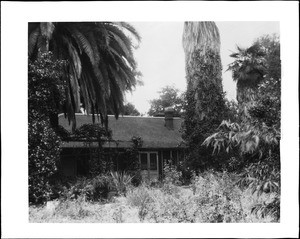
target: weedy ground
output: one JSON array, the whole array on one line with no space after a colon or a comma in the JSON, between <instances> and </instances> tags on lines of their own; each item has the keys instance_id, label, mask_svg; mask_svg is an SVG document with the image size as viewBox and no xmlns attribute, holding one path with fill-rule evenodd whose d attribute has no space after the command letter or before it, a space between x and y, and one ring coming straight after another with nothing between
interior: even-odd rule
<instances>
[{"instance_id":1,"label":"weedy ground","mask_svg":"<svg viewBox=\"0 0 300 239\"><path fill-rule=\"evenodd\" d=\"M197 177L193 181L189 186L178 186L171 183L165 183L161 185L153 187L143 184L137 187L130 186L125 195L112 197L108 200L100 202L87 200L85 195L81 195L75 199L65 198L48 202L42 206L30 206L29 211L29 218L30 222L58 222L107 223L231 223L242 222L240 223L278 222L270 216L261 217L262 215L252 213L251 210L255 203L262 203L272 199L272 195L263 195L259 197L248 190L243 191L237 187L232 179L228 174L218 175L207 173L206 175Z\"/></svg>"}]
</instances>

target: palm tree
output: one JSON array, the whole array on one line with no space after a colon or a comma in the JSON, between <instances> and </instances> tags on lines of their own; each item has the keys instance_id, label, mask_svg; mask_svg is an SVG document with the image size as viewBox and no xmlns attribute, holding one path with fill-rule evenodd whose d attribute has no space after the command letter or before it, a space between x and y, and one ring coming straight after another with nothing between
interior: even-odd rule
<instances>
[{"instance_id":1,"label":"palm tree","mask_svg":"<svg viewBox=\"0 0 300 239\"><path fill-rule=\"evenodd\" d=\"M195 110L200 120L207 116L212 110L212 97L215 97L213 93L208 91L214 89L219 93L223 93L221 73L222 69L220 57L220 37L218 29L214 22L184 22L183 41L183 46L185 54L186 76L188 85L187 89L194 92L194 100L196 101Z\"/></svg>"},{"instance_id":2,"label":"palm tree","mask_svg":"<svg viewBox=\"0 0 300 239\"><path fill-rule=\"evenodd\" d=\"M202 146L203 141L214 132L221 122L223 114L225 111L225 104L222 83L222 68L220 56L220 37L218 29L214 22L185 22L183 34L183 46L185 54L187 87L186 100L183 129L183 137L189 149L188 161L193 168L202 170L207 167L214 166L217 161L211 156L211 152Z\"/></svg>"},{"instance_id":3,"label":"palm tree","mask_svg":"<svg viewBox=\"0 0 300 239\"><path fill-rule=\"evenodd\" d=\"M234 58L234 62L229 65L227 71L230 70L232 71L233 80L237 82L237 100L239 105L250 104L255 100L255 93L259 84L263 79L266 71L265 64L266 63L265 58L265 53L260 46L259 43L254 43L251 47L247 48L242 48L237 45L237 52L231 54L230 57Z\"/></svg>"},{"instance_id":4,"label":"palm tree","mask_svg":"<svg viewBox=\"0 0 300 239\"><path fill-rule=\"evenodd\" d=\"M107 111L109 110L114 113L117 118L123 106L124 98L124 92L128 90L131 91L137 82L137 65L133 56L133 50L134 44L128 34L140 43L140 37L136 30L129 23L118 22L42 22L40 23L29 23L28 42L28 51L29 59L33 60L38 58L43 52L51 51L56 59L67 60L68 63L66 67L64 77L68 85L66 89L66 102L63 110L67 114L68 118L73 124L73 128L76 128L75 113L79 111L81 103L88 113L96 114L100 114L102 122L107 123Z\"/></svg>"}]
</instances>

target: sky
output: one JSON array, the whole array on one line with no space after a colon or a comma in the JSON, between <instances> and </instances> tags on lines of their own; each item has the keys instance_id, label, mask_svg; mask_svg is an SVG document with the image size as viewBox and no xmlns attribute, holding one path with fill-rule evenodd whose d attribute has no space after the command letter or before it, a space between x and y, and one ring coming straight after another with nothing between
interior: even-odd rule
<instances>
[{"instance_id":1,"label":"sky","mask_svg":"<svg viewBox=\"0 0 300 239\"><path fill-rule=\"evenodd\" d=\"M159 97L158 91L163 87L167 85L173 85L181 91L185 91L186 87L185 72L185 58L182 43L183 22L131 22L141 36L142 39L139 48L134 53L139 69L143 75L142 79L145 85L141 86L137 86L135 90L131 93L126 94L127 101L134 104L137 109L144 115L149 110L150 106L149 101ZM236 86L232 79L231 71L226 71L227 67L233 60L228 56L236 50L236 45L243 47L247 47L251 45L256 38L266 34L280 33L279 22L255 22L237 21L233 22L225 21L216 23L220 33L221 43L221 59L223 67L222 75L223 79L223 88L226 93L226 97L230 100L236 98Z\"/></svg>"}]
</instances>

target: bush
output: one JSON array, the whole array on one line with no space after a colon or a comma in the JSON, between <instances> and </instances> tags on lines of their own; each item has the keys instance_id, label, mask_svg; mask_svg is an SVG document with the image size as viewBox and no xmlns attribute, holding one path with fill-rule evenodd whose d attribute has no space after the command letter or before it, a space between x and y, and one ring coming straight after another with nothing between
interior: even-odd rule
<instances>
[{"instance_id":1,"label":"bush","mask_svg":"<svg viewBox=\"0 0 300 239\"><path fill-rule=\"evenodd\" d=\"M178 168L173 164L172 164L171 160L166 164L164 165L163 172L164 177L163 179L163 183L166 184L181 185L182 183L181 181L182 173L176 169Z\"/></svg>"},{"instance_id":2,"label":"bush","mask_svg":"<svg viewBox=\"0 0 300 239\"><path fill-rule=\"evenodd\" d=\"M152 193L150 188L145 185L147 184L143 184L129 192L127 196L127 200L129 204L130 205L138 208L138 214L140 221L144 221L144 220L147 215L150 208L150 204L153 202L153 198L151 194Z\"/></svg>"},{"instance_id":3,"label":"bush","mask_svg":"<svg viewBox=\"0 0 300 239\"><path fill-rule=\"evenodd\" d=\"M230 177L229 178L228 173L217 173L210 171L211 172L206 172L194 177L193 182L193 192L196 197L195 199L199 207L201 217L201 221L208 222L240 222L246 219L246 215L243 209L241 201L242 192L236 185L236 183L232 176Z\"/></svg>"},{"instance_id":4,"label":"bush","mask_svg":"<svg viewBox=\"0 0 300 239\"><path fill-rule=\"evenodd\" d=\"M106 199L107 199L109 191L111 190L112 186L112 178L108 175L103 174L105 175L99 175L95 177L91 178L87 178L83 177L81 178L77 178L75 182L70 182L67 186L63 186L60 194L60 198L64 200L73 200L77 199L81 197L88 201L100 201Z\"/></svg>"},{"instance_id":5,"label":"bush","mask_svg":"<svg viewBox=\"0 0 300 239\"><path fill-rule=\"evenodd\" d=\"M127 191L131 184L132 179L133 177L128 174L124 172L123 173L117 172L111 172L112 182L115 189L119 195L122 195L126 196Z\"/></svg>"}]
</instances>

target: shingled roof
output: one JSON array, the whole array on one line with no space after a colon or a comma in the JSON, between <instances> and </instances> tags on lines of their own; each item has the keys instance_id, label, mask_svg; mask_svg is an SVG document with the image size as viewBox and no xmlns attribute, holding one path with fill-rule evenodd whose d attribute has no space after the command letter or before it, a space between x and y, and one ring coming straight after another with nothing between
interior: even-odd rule
<instances>
[{"instance_id":1,"label":"shingled roof","mask_svg":"<svg viewBox=\"0 0 300 239\"><path fill-rule=\"evenodd\" d=\"M143 142L143 148L174 148L179 146L182 141L181 134L179 131L183 120L181 118L173 117L173 129L168 129L165 125L165 117L151 117L129 116L121 116L117 119L113 116L108 116L108 125L112 132L112 139L117 142L118 147L130 147L132 144L130 140L134 136L138 136L142 138ZM76 114L76 122L77 128L84 124L92 123L92 115ZM62 113L59 117L59 124L69 131L71 131L71 126ZM64 142L63 147L80 147L84 144L81 142ZM112 142L104 144L104 147L116 147L116 144ZM95 123L100 123L96 116Z\"/></svg>"}]
</instances>

